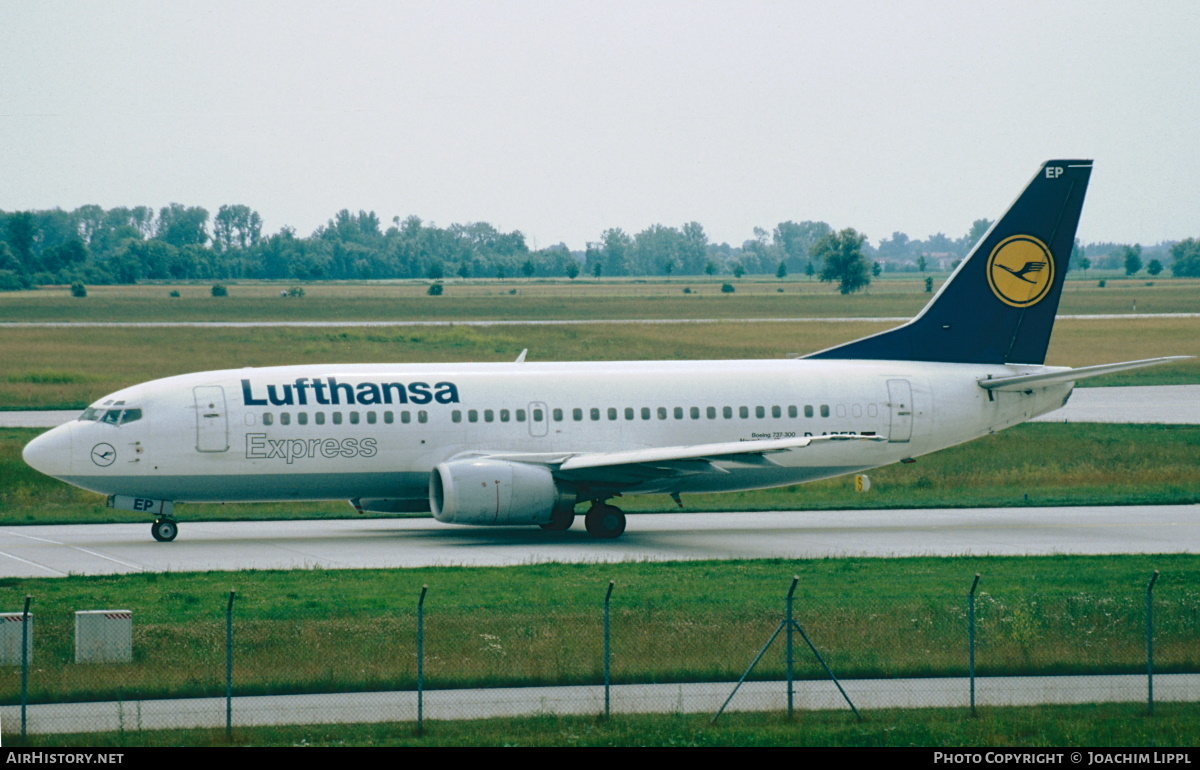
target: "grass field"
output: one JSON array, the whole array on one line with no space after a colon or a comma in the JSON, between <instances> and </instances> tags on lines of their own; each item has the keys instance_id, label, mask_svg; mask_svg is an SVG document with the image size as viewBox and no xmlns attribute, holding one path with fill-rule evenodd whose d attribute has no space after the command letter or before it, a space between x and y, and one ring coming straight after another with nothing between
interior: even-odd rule
<instances>
[{"instance_id":1,"label":"grass field","mask_svg":"<svg viewBox=\"0 0 1200 770\"><path fill-rule=\"evenodd\" d=\"M429 586L425 602L425 672L427 688L592 684L602 681L602 600L612 579L613 682L736 681L775 628L793 574L801 578L796 597L797 617L838 677L893 678L966 675L966 594L976 573L982 575L977 597L977 670L981 676L1130 673L1145 672L1145 587L1153 570L1161 571L1154 593L1156 671L1200 672L1200 560L1190 555L1131 556L983 557L724 561L605 564L546 564L499 568L213 572L0 580L6 610L19 610L23 596L31 595L36 621L31 702L221 695L224 687L224 615L229 589L236 589L234 640L237 694L401 690L415 688L416 601L422 586ZM126 665L74 665L73 611L117 607L134 612L134 662ZM772 679L784 675L781 644L764 657L753 678ZM12 704L19 691L19 671L0 668L0 700ZM797 654L797 677L820 680L824 673L811 654Z\"/></svg>"},{"instance_id":2,"label":"grass field","mask_svg":"<svg viewBox=\"0 0 1200 770\"><path fill-rule=\"evenodd\" d=\"M1200 502L1200 426L1115 425L1046 423L1021 425L1004 432L920 458L916 463L894 465L871 471L872 489L868 494L855 493L851 477L767 490L685 496L687 511L776 510L1042 505L1186 504ZM0 524L135 522L149 521L143 514L104 508L104 498L52 479L29 468L20 457L21 448L39 432L27 429L0 429ZM311 518L347 518L357 516L345 502L320 503L194 504L176 506L175 513L182 521ZM670 512L677 508L666 495L625 497L621 506L629 512Z\"/></svg>"},{"instance_id":3,"label":"grass field","mask_svg":"<svg viewBox=\"0 0 1200 770\"><path fill-rule=\"evenodd\" d=\"M107 393L146 380L199 370L310 363L512 361L526 347L531 361L600 360L661 360L774 358L808 353L889 328L890 322L823 322L664 324L592 324L573 326L366 328L7 328L0 338L0 407L14 409L81 408ZM1048 364L1076 366L1171 355L1197 355L1193 360L1087 380L1086 385L1155 385L1200 383L1200 318L1143 318L1124 320L1062 320L1057 324L1048 355Z\"/></svg>"},{"instance_id":4,"label":"grass field","mask_svg":"<svg viewBox=\"0 0 1200 770\"><path fill-rule=\"evenodd\" d=\"M67 287L52 287L31 291L0 293L0 322L237 321L525 320L668 319L722 318L727 319L836 317L912 317L930 298L919 275L906 274L875 281L867 292L842 297L827 284L803 278L780 281L776 279L629 279L614 281L449 281L442 296L428 297L426 281L305 284L306 297L281 299L278 292L289 284L274 282L230 284L228 297L211 297L211 284L179 285L98 286L89 288L88 298L72 298ZM1060 314L1192 313L1200 312L1200 280L1163 278L1153 280L1108 278L1103 289L1096 280L1070 279L1065 286ZM735 285L735 294L722 293L722 283ZM935 291L946 276L935 275ZM173 289L180 292L178 299L167 296Z\"/></svg>"},{"instance_id":5,"label":"grass field","mask_svg":"<svg viewBox=\"0 0 1200 770\"><path fill-rule=\"evenodd\" d=\"M0 409L81 408L100 396L133 383L190 371L295 363L505 361L528 347L531 360L649 360L770 358L805 354L889 328L894 321L839 321L835 318L912 317L928 300L920 276L904 275L877 280L869 293L844 297L813 280L745 279L734 294L720 293L721 279L586 281L480 281L453 283L443 297L426 297L424 282L309 284L304 298L279 298L280 283L252 283L233 287L230 297L212 298L208 284L94 287L86 299L73 298L65 288L0 293L0 322L313 321L406 321L651 319L668 320L725 319L718 323L648 325L603 323L574 326L319 328L5 328L0 339ZM1048 356L1049 364L1075 366L1168 355L1200 355L1200 319L1188 318L1060 320ZM1104 289L1091 280L1068 280L1060 313L1076 314L1200 313L1200 279L1139 280L1109 278ZM1192 361L1089 380L1086 385L1173 384L1200 383L1200 357ZM819 318L821 322L746 323L750 319ZM166 296L176 288L182 297Z\"/></svg>"}]
</instances>

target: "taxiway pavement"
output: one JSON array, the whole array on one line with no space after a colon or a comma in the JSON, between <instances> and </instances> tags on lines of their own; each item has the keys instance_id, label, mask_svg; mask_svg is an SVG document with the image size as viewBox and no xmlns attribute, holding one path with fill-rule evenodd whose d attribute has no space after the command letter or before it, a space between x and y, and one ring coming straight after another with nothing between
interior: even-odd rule
<instances>
[{"instance_id":1,"label":"taxiway pavement","mask_svg":"<svg viewBox=\"0 0 1200 770\"><path fill-rule=\"evenodd\" d=\"M617 540L596 540L585 533L581 516L567 532L547 532L535 527L480 528L446 525L429 518L237 522L181 522L179 538L170 544L153 541L147 524L116 524L0 527L0 577L46 577L86 574L215 570L400 568L430 566L503 566L553 562L565 563L760 558L883 557L922 556L1165 553L1200 553L1200 505L1176 506L1108 506L715 513L629 514L629 529Z\"/></svg>"}]
</instances>

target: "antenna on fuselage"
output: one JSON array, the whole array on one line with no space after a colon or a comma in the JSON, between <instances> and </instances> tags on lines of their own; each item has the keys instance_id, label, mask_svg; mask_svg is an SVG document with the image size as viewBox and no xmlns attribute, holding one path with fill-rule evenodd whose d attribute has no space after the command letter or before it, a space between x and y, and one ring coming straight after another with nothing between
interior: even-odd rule
<instances>
[{"instance_id":1,"label":"antenna on fuselage","mask_svg":"<svg viewBox=\"0 0 1200 770\"><path fill-rule=\"evenodd\" d=\"M515 362L516 363L524 363L528 352L527 348L521 351Z\"/></svg>"}]
</instances>

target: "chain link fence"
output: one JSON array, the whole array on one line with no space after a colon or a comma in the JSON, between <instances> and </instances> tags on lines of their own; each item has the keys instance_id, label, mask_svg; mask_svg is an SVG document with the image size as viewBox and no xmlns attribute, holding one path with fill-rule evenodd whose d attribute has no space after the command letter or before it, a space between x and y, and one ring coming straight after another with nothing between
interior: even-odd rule
<instances>
[{"instance_id":1,"label":"chain link fence","mask_svg":"<svg viewBox=\"0 0 1200 770\"><path fill-rule=\"evenodd\" d=\"M967 582L953 600L877 590L868 598L811 600L800 587L794 597L794 624L784 623L789 584L781 578L778 594L736 598L676 599L668 586L623 604L621 587L598 583L593 602L479 604L469 596L439 595L435 584L405 605L350 612L275 608L268 598L185 596L132 609L132 662L77 663L74 609L58 605L52 596L32 597L29 622L6 623L34 630L23 667L19 656L0 669L0 724L6 734L379 721L422 721L536 714L670 713L745 710L954 707L1125 701L1153 710L1153 699L1200 701L1200 590L1186 586L1143 590L1109 596L1017 585L989 587L986 574L978 585Z\"/></svg>"}]
</instances>

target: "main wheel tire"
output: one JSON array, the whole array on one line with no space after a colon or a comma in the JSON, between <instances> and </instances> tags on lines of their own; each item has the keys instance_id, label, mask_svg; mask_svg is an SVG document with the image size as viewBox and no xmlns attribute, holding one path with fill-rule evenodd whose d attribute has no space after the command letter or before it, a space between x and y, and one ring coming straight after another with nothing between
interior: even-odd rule
<instances>
[{"instance_id":1,"label":"main wheel tire","mask_svg":"<svg viewBox=\"0 0 1200 770\"><path fill-rule=\"evenodd\" d=\"M171 519L158 519L152 524L151 531L152 535L156 541L163 542L169 542L174 540L178 533L178 523Z\"/></svg>"},{"instance_id":2,"label":"main wheel tire","mask_svg":"<svg viewBox=\"0 0 1200 770\"><path fill-rule=\"evenodd\" d=\"M620 536L626 529L626 518L623 512L617 507L605 504L597 504L590 509L585 518L585 523L588 533L594 537L611 539Z\"/></svg>"}]
</instances>

